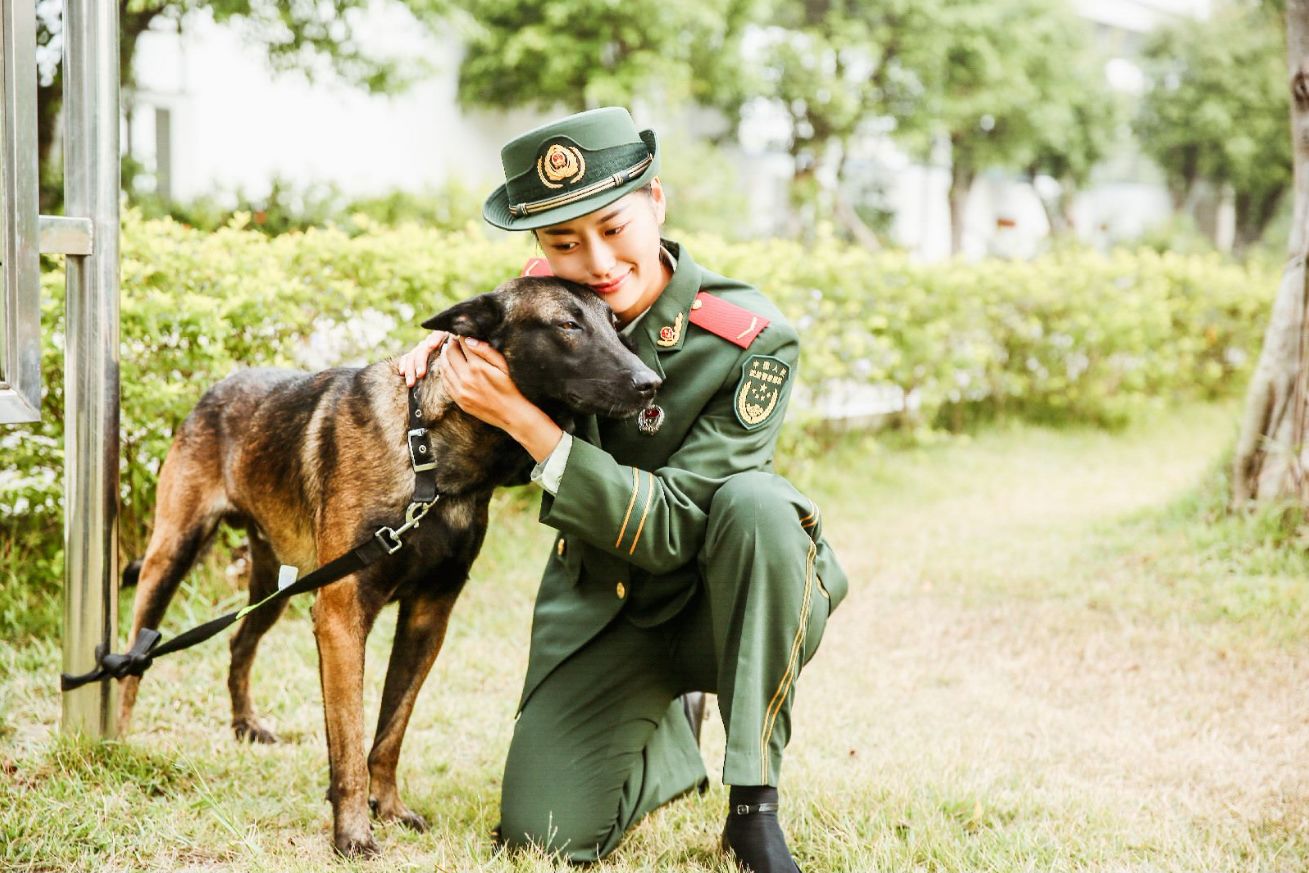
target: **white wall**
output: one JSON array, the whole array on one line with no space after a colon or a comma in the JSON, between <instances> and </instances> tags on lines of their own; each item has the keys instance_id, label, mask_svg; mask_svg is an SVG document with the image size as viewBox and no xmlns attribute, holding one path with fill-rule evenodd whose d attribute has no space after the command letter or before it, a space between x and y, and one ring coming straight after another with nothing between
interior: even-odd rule
<instances>
[{"instance_id":1,"label":"white wall","mask_svg":"<svg viewBox=\"0 0 1309 873\"><path fill-rule=\"evenodd\" d=\"M188 16L181 33L152 32L142 36L136 62L142 103L167 106L173 111L173 195L182 200L219 189L264 192L274 175L299 183L331 182L350 194L374 193L393 188L423 189L453 178L487 190L502 180L498 149L506 139L549 117L543 113L461 111L454 96L460 49L454 41L426 37L405 10L388 5L369 18L363 41L384 42L388 53L422 56L435 66L435 74L399 96L373 96L335 81L310 84L301 73L273 75L260 51L242 44L239 33L202 15ZM154 153L150 113L140 113L137 154L149 159Z\"/></svg>"}]
</instances>

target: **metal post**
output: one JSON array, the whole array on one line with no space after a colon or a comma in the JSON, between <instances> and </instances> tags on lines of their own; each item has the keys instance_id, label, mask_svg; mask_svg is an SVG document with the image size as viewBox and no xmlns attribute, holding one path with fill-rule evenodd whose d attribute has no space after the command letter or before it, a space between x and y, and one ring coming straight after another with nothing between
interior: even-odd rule
<instances>
[{"instance_id":1,"label":"metal post","mask_svg":"<svg viewBox=\"0 0 1309 873\"><path fill-rule=\"evenodd\" d=\"M39 260L38 256L35 19L32 3L0 3L0 102L4 106L0 121L0 224L3 228L3 248L0 252L0 356L0 424L39 421L41 390L39 327Z\"/></svg>"},{"instance_id":2,"label":"metal post","mask_svg":"<svg viewBox=\"0 0 1309 873\"><path fill-rule=\"evenodd\" d=\"M65 413L65 590L63 671L80 674L94 667L93 651L99 643L116 649L118 573L117 524L119 445L119 293L118 235L120 194L118 3L101 0L65 0L64 96L65 208L67 215L90 218L94 243L91 255L67 258ZM63 694L63 729L95 737L112 737L116 732L115 683L108 680Z\"/></svg>"}]
</instances>

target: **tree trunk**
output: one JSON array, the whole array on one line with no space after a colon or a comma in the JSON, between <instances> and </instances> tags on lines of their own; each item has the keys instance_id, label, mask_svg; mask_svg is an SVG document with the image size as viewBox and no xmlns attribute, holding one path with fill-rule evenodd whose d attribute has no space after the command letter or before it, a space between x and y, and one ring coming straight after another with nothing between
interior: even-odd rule
<instances>
[{"instance_id":1,"label":"tree trunk","mask_svg":"<svg viewBox=\"0 0 1309 873\"><path fill-rule=\"evenodd\" d=\"M950 210L951 244L951 255L957 255L962 251L965 211L968 196L976 174L962 159L957 148L952 148L951 163L951 181L948 198Z\"/></svg>"},{"instance_id":2,"label":"tree trunk","mask_svg":"<svg viewBox=\"0 0 1309 873\"><path fill-rule=\"evenodd\" d=\"M1261 240L1266 229L1278 210L1285 188L1277 187L1258 194L1238 194L1236 202L1236 243L1238 252L1244 252Z\"/></svg>"},{"instance_id":3,"label":"tree trunk","mask_svg":"<svg viewBox=\"0 0 1309 873\"><path fill-rule=\"evenodd\" d=\"M1290 497L1302 503L1306 497L1304 436L1306 432L1306 400L1309 395L1309 336L1306 332L1306 307L1309 302L1309 288L1306 284L1306 256L1309 252L1309 0L1286 0L1286 16L1290 80L1295 199L1286 264L1265 337L1261 356L1248 392L1242 429L1234 460L1232 505Z\"/></svg>"},{"instance_id":4,"label":"tree trunk","mask_svg":"<svg viewBox=\"0 0 1309 873\"><path fill-rule=\"evenodd\" d=\"M55 160L53 147L56 140L62 97L62 63L49 86L37 85L37 119L38 163L40 179L39 190L39 208L42 213L51 213L59 211L62 205L62 158Z\"/></svg>"},{"instance_id":5,"label":"tree trunk","mask_svg":"<svg viewBox=\"0 0 1309 873\"><path fill-rule=\"evenodd\" d=\"M841 188L841 182L845 177L845 169L849 146L844 142L839 143L840 152L836 167L834 188L831 194L833 211L835 218L857 244L871 251L880 251L882 247L876 232L864 222L853 205L844 194Z\"/></svg>"}]
</instances>

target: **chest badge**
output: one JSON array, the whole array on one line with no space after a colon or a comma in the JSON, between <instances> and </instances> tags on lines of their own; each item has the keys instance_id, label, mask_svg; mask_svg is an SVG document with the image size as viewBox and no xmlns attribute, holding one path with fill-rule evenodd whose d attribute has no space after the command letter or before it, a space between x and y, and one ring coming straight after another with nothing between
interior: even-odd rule
<instances>
[{"instance_id":1,"label":"chest badge","mask_svg":"<svg viewBox=\"0 0 1309 873\"><path fill-rule=\"evenodd\" d=\"M659 346L666 348L676 346L679 340L683 325L683 315L679 311L673 324L663 326L659 329L658 338L655 343Z\"/></svg>"},{"instance_id":2,"label":"chest badge","mask_svg":"<svg viewBox=\"0 0 1309 873\"><path fill-rule=\"evenodd\" d=\"M637 427L639 432L648 436L653 436L659 431L665 419L665 411L659 405L652 405L639 412L637 418Z\"/></svg>"},{"instance_id":3,"label":"chest badge","mask_svg":"<svg viewBox=\"0 0 1309 873\"><path fill-rule=\"evenodd\" d=\"M782 406L780 401L790 376L790 367L786 362L771 356L753 355L743 365L742 378L737 387L734 400L734 410L740 423L749 430L763 426Z\"/></svg>"}]
</instances>

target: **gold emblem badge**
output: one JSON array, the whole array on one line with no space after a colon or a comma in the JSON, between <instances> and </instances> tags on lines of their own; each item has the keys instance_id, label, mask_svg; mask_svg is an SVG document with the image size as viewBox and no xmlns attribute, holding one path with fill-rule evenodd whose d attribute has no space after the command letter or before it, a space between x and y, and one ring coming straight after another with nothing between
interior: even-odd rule
<instances>
[{"instance_id":1,"label":"gold emblem badge","mask_svg":"<svg viewBox=\"0 0 1309 873\"><path fill-rule=\"evenodd\" d=\"M750 357L743 366L742 378L736 390L734 402L735 413L742 425L751 430L765 424L780 408L780 400L790 375L790 365L776 357L756 355Z\"/></svg>"},{"instance_id":2,"label":"gold emblem badge","mask_svg":"<svg viewBox=\"0 0 1309 873\"><path fill-rule=\"evenodd\" d=\"M563 188L565 184L572 184L581 180L585 173L585 160L578 148L554 143L549 146L545 152L538 157L537 164L538 175L544 185L553 189Z\"/></svg>"},{"instance_id":3,"label":"gold emblem badge","mask_svg":"<svg viewBox=\"0 0 1309 873\"><path fill-rule=\"evenodd\" d=\"M676 346L680 336L683 324L683 315L679 312L676 317L673 325L665 325L660 328L658 338L656 342L658 346L666 348Z\"/></svg>"}]
</instances>

